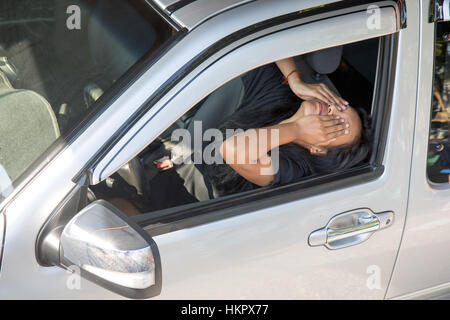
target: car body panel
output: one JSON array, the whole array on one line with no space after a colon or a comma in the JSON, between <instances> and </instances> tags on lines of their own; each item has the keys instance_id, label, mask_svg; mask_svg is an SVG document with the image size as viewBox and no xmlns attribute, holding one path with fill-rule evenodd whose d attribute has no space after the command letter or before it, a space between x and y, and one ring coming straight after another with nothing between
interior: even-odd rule
<instances>
[{"instance_id":1,"label":"car body panel","mask_svg":"<svg viewBox=\"0 0 450 320\"><path fill-rule=\"evenodd\" d=\"M434 24L428 22L427 3L423 1L422 6L420 45L419 86L416 109L416 118L413 154L408 212L402 243L388 294L392 298L424 290L421 294L413 295L417 297L432 297L434 290L437 296L442 296L445 292L449 295L450 267L450 259L446 254L450 245L450 235L448 231L450 227L450 184L437 185L429 182L426 167L428 147L429 125L433 79L434 53Z\"/></svg>"}]
</instances>

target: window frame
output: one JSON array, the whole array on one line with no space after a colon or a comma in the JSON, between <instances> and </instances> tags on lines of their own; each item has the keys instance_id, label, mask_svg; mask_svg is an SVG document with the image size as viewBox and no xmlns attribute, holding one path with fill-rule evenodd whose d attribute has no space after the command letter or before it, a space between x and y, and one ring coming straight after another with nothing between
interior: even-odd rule
<instances>
[{"instance_id":1,"label":"window frame","mask_svg":"<svg viewBox=\"0 0 450 320\"><path fill-rule=\"evenodd\" d=\"M315 177L309 177L301 181L273 188L267 187L205 201L188 204L142 214L132 218L152 236L155 236L228 218L284 203L326 193L332 190L337 190L373 181L381 177L385 171L383 162L385 147L387 142L392 104L397 56L398 32L390 35L380 37L379 51L377 66L377 75L372 106L376 112L373 119L374 127L374 149L369 164L350 169L337 173L328 174Z\"/></svg>"}]
</instances>

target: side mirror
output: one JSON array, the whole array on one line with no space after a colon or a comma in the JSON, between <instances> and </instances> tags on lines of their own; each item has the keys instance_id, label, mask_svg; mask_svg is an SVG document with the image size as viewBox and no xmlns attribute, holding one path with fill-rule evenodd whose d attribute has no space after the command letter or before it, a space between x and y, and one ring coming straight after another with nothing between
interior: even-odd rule
<instances>
[{"instance_id":1,"label":"side mirror","mask_svg":"<svg viewBox=\"0 0 450 320\"><path fill-rule=\"evenodd\" d=\"M49 234L43 245L48 257L52 257L52 264L68 268L75 266L79 268L81 276L125 297L139 299L148 298L159 294L161 290L161 269L158 249L152 238L128 217L108 202L101 200L97 200L84 208L67 223L64 227Z\"/></svg>"}]
</instances>

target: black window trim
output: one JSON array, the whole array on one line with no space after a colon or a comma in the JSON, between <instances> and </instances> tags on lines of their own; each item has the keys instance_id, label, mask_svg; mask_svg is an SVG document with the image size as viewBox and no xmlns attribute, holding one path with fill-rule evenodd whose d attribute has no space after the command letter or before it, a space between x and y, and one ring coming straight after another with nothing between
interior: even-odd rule
<instances>
[{"instance_id":1,"label":"black window trim","mask_svg":"<svg viewBox=\"0 0 450 320\"><path fill-rule=\"evenodd\" d=\"M375 127L374 138L374 146L376 148L372 154L371 163L377 163L381 164L383 162L385 149L388 135L393 97L393 85L395 81L395 74L397 59L398 35L391 35L389 36L381 37L380 40L376 82L373 102L373 106L375 106L373 118L372 120ZM385 110L382 110L378 107L383 105Z\"/></svg>"},{"instance_id":2,"label":"black window trim","mask_svg":"<svg viewBox=\"0 0 450 320\"><path fill-rule=\"evenodd\" d=\"M274 188L265 187L259 189L207 201L189 204L142 214L132 218L152 236L155 236L187 228L201 225L275 206L280 204L303 199L313 196L373 181L381 177L384 172L383 158L387 141L395 78L398 38L398 33L380 37L378 68L378 73L374 100L376 116L373 120L375 125L374 146L374 151L368 165L350 169L337 173L305 178L298 182Z\"/></svg>"},{"instance_id":3,"label":"black window trim","mask_svg":"<svg viewBox=\"0 0 450 320\"><path fill-rule=\"evenodd\" d=\"M198 0L180 0L176 2L166 7L168 8L164 9L167 11L169 15L171 15L176 11L181 9L187 6L192 3L196 2Z\"/></svg>"}]
</instances>

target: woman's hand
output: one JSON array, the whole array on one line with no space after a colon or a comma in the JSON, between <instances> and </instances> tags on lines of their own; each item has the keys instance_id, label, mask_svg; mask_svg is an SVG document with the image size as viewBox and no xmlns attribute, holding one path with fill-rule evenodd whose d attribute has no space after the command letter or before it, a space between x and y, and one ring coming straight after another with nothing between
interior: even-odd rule
<instances>
[{"instance_id":1,"label":"woman's hand","mask_svg":"<svg viewBox=\"0 0 450 320\"><path fill-rule=\"evenodd\" d=\"M294 142L304 147L319 146L326 146L338 137L349 133L349 123L339 116L331 115L310 115L293 120L296 126L296 138Z\"/></svg>"},{"instance_id":2,"label":"woman's hand","mask_svg":"<svg viewBox=\"0 0 450 320\"><path fill-rule=\"evenodd\" d=\"M276 64L286 79L287 76L287 81L291 89L295 95L304 100L310 100L317 99L329 105L334 105L339 111L343 111L350 104L332 91L323 83L315 84L309 84L302 81L299 72L295 72L297 67L292 57L277 61Z\"/></svg>"},{"instance_id":3,"label":"woman's hand","mask_svg":"<svg viewBox=\"0 0 450 320\"><path fill-rule=\"evenodd\" d=\"M317 99L329 105L335 105L338 110L341 111L345 110L349 103L340 97L334 94L324 83L314 84L310 84L303 82L300 78L298 74L292 75L288 78L288 82L291 89L295 95L304 100L310 100Z\"/></svg>"}]
</instances>

